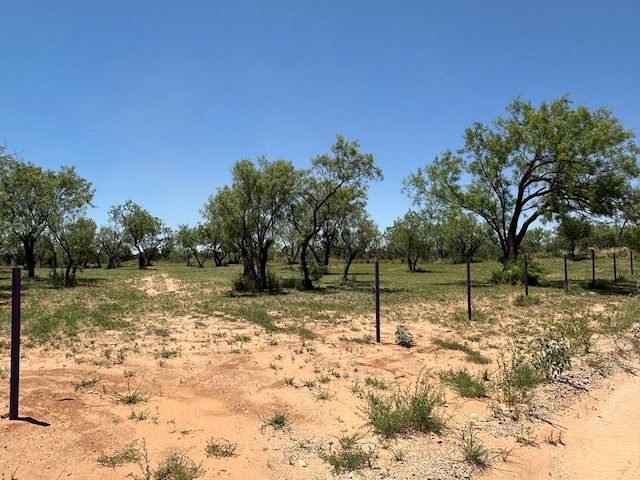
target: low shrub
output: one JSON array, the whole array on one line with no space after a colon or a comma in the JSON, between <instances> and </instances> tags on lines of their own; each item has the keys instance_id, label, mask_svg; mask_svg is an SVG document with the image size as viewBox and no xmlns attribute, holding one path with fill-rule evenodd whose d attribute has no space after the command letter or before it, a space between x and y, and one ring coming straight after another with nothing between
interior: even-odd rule
<instances>
[{"instance_id":1,"label":"low shrub","mask_svg":"<svg viewBox=\"0 0 640 480\"><path fill-rule=\"evenodd\" d=\"M503 266L502 270L494 271L491 275L489 283L498 284L518 285L524 283L524 267L522 263L509 262ZM530 261L528 264L528 284L533 286L538 285L542 272L536 264Z\"/></svg>"},{"instance_id":2,"label":"low shrub","mask_svg":"<svg viewBox=\"0 0 640 480\"><path fill-rule=\"evenodd\" d=\"M445 426L444 415L437 409L444 404L444 398L442 390L431 385L426 375L422 374L419 377L413 390L403 389L388 395L379 395L369 392L366 397L367 404L363 410L368 420L377 432L387 437L393 437L398 434L410 431L429 432L440 432Z\"/></svg>"},{"instance_id":3,"label":"low shrub","mask_svg":"<svg viewBox=\"0 0 640 480\"><path fill-rule=\"evenodd\" d=\"M415 346L415 341L413 335L405 325L399 325L397 328L395 333L396 343L401 346L406 348L410 348Z\"/></svg>"}]
</instances>

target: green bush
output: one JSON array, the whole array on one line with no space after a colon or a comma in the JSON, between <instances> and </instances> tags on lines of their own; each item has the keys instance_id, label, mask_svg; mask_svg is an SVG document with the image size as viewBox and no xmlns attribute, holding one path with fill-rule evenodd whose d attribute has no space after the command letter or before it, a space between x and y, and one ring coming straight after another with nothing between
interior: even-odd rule
<instances>
[{"instance_id":1,"label":"green bush","mask_svg":"<svg viewBox=\"0 0 640 480\"><path fill-rule=\"evenodd\" d=\"M524 283L524 267L522 262L510 262L503 266L502 270L494 271L491 275L489 283L498 284L518 285ZM538 285L542 272L538 266L529 260L528 267L528 283L533 286Z\"/></svg>"},{"instance_id":2,"label":"green bush","mask_svg":"<svg viewBox=\"0 0 640 480\"><path fill-rule=\"evenodd\" d=\"M414 390L400 390L392 394L384 396L370 393L366 397L367 403L364 412L368 420L377 432L387 437L393 437L398 434L410 431L429 432L440 432L445 426L443 414L436 409L444 404L444 397L441 389L433 387L429 382L426 375L421 375L417 380Z\"/></svg>"},{"instance_id":3,"label":"green bush","mask_svg":"<svg viewBox=\"0 0 640 480\"><path fill-rule=\"evenodd\" d=\"M563 338L550 338L546 337L539 340L537 347L534 351L533 355L532 364L533 368L546 380L556 378L562 374L565 369L571 366L571 361L569 348L566 342Z\"/></svg>"},{"instance_id":4,"label":"green bush","mask_svg":"<svg viewBox=\"0 0 640 480\"><path fill-rule=\"evenodd\" d=\"M498 359L498 368L496 381L496 385L501 401L507 405L511 411L516 405L521 404L529 403L532 398L535 386L542 382L544 378L532 362L530 356L521 345L515 344L510 346L508 355L501 355Z\"/></svg>"},{"instance_id":5,"label":"green bush","mask_svg":"<svg viewBox=\"0 0 640 480\"><path fill-rule=\"evenodd\" d=\"M321 458L332 466L335 473L339 474L346 471L352 471L357 470L366 466L371 467L372 460L375 456L375 451L371 448L365 450L358 444L359 438L355 435L347 435L338 439L340 447L338 451L332 451L327 454L320 454Z\"/></svg>"},{"instance_id":6,"label":"green bush","mask_svg":"<svg viewBox=\"0 0 640 480\"><path fill-rule=\"evenodd\" d=\"M397 344L406 348L410 348L416 345L412 334L405 325L399 325L396 330L395 334L396 342Z\"/></svg>"}]
</instances>

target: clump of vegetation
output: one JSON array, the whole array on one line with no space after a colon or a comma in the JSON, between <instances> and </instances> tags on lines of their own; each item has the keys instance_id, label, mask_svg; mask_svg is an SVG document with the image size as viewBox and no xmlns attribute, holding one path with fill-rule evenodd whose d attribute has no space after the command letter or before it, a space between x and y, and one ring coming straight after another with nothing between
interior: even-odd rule
<instances>
[{"instance_id":1,"label":"clump of vegetation","mask_svg":"<svg viewBox=\"0 0 640 480\"><path fill-rule=\"evenodd\" d=\"M81 389L86 389L94 386L99 382L99 378L95 377L91 378L82 378L76 382L73 382L74 391L77 391Z\"/></svg>"},{"instance_id":2,"label":"clump of vegetation","mask_svg":"<svg viewBox=\"0 0 640 480\"><path fill-rule=\"evenodd\" d=\"M332 466L335 473L338 474L347 471L352 471L371 466L372 461L375 457L375 450L371 447L365 450L362 446L358 444L360 438L356 435L346 435L338 439L339 449L334 451L331 447L329 454L323 453L320 454L321 458Z\"/></svg>"},{"instance_id":3,"label":"clump of vegetation","mask_svg":"<svg viewBox=\"0 0 640 480\"><path fill-rule=\"evenodd\" d=\"M114 389L111 390L111 394L115 402L127 405L134 405L139 403L146 402L150 397L150 395L146 394L141 391L139 386L132 390L128 381L127 384L127 392L119 392Z\"/></svg>"},{"instance_id":4,"label":"clump of vegetation","mask_svg":"<svg viewBox=\"0 0 640 480\"><path fill-rule=\"evenodd\" d=\"M563 338L545 337L532 343L533 347L528 348L520 342L513 343L509 345L508 355L501 355L498 361L498 367L496 385L501 401L505 403L512 413L517 405L531 403L535 387L539 384L557 377L563 373L571 364L570 350Z\"/></svg>"},{"instance_id":5,"label":"clump of vegetation","mask_svg":"<svg viewBox=\"0 0 640 480\"><path fill-rule=\"evenodd\" d=\"M514 306L521 307L539 305L541 302L540 298L534 296L521 294L516 296L513 302Z\"/></svg>"},{"instance_id":6,"label":"clump of vegetation","mask_svg":"<svg viewBox=\"0 0 640 480\"><path fill-rule=\"evenodd\" d=\"M465 344L462 344L458 342L442 340L437 338L432 340L434 344L441 348L459 351L466 353L466 360L473 363L482 364L487 364L491 361L478 352L474 350Z\"/></svg>"},{"instance_id":7,"label":"clump of vegetation","mask_svg":"<svg viewBox=\"0 0 640 480\"><path fill-rule=\"evenodd\" d=\"M263 422L262 429L263 429L269 426L277 430L285 430L290 428L290 421L288 417L283 413L279 412L273 414L270 418L266 419L262 419L262 424Z\"/></svg>"},{"instance_id":8,"label":"clump of vegetation","mask_svg":"<svg viewBox=\"0 0 640 480\"><path fill-rule=\"evenodd\" d=\"M461 396L467 398L474 398L485 397L487 392L484 384L479 380L473 379L466 369L456 371L450 370L440 375L441 380L446 384L450 386Z\"/></svg>"},{"instance_id":9,"label":"clump of vegetation","mask_svg":"<svg viewBox=\"0 0 640 480\"><path fill-rule=\"evenodd\" d=\"M552 338L546 337L539 340L538 344L533 353L532 365L539 375L545 380L550 380L561 375L565 369L571 366L571 360L569 348L563 338Z\"/></svg>"},{"instance_id":10,"label":"clump of vegetation","mask_svg":"<svg viewBox=\"0 0 640 480\"><path fill-rule=\"evenodd\" d=\"M193 480L201 476L204 472L202 465L198 464L188 457L174 452L158 464L158 466L154 471L150 466L145 439L140 441L136 441L126 446L123 450L112 455L101 454L97 461L101 466L105 466L113 468L130 463L138 465L142 472L141 476L130 473L128 476L135 480Z\"/></svg>"},{"instance_id":11,"label":"clump of vegetation","mask_svg":"<svg viewBox=\"0 0 640 480\"><path fill-rule=\"evenodd\" d=\"M137 441L128 445L122 450L111 455L103 453L97 459L98 464L102 466L114 468L130 463L137 463L141 458L140 446ZM144 445L144 441L142 441L142 445Z\"/></svg>"},{"instance_id":12,"label":"clump of vegetation","mask_svg":"<svg viewBox=\"0 0 640 480\"><path fill-rule=\"evenodd\" d=\"M226 458L234 456L238 445L227 440L219 438L212 438L207 442L205 449L205 453L209 456L220 458Z\"/></svg>"},{"instance_id":13,"label":"clump of vegetation","mask_svg":"<svg viewBox=\"0 0 640 480\"><path fill-rule=\"evenodd\" d=\"M395 333L396 343L401 346L406 348L410 348L415 346L415 341L413 335L409 330L406 325L400 324L397 328Z\"/></svg>"},{"instance_id":14,"label":"clump of vegetation","mask_svg":"<svg viewBox=\"0 0 640 480\"><path fill-rule=\"evenodd\" d=\"M509 351L508 355L501 355L498 359L498 369L496 375L496 387L501 401L508 406L511 413L517 405L530 403L532 399L535 386L539 384L543 379L538 370L532 362L530 357L524 349L518 345L511 345Z\"/></svg>"},{"instance_id":15,"label":"clump of vegetation","mask_svg":"<svg viewBox=\"0 0 640 480\"><path fill-rule=\"evenodd\" d=\"M501 270L494 271L491 275L489 283L496 284L518 285L524 283L524 267L521 263L506 263ZM537 265L531 262L529 262L527 270L528 276L528 284L533 286L538 285L543 273Z\"/></svg>"},{"instance_id":16,"label":"clump of vegetation","mask_svg":"<svg viewBox=\"0 0 640 480\"><path fill-rule=\"evenodd\" d=\"M133 477L137 480L145 480L149 479L158 480L192 480L201 476L204 472L202 466L186 456L176 453L171 453L164 461L160 463L155 471L151 472L151 476L146 476L140 479Z\"/></svg>"},{"instance_id":17,"label":"clump of vegetation","mask_svg":"<svg viewBox=\"0 0 640 480\"><path fill-rule=\"evenodd\" d=\"M486 467L489 461L490 451L478 437L475 431L473 422L470 422L463 427L461 435L461 443L460 450L465 461L470 464L477 467Z\"/></svg>"},{"instance_id":18,"label":"clump of vegetation","mask_svg":"<svg viewBox=\"0 0 640 480\"><path fill-rule=\"evenodd\" d=\"M386 437L393 437L398 434L410 431L429 432L439 432L444 428L445 424L443 413L437 409L444 404L444 398L442 390L431 385L427 376L423 374L418 377L414 390L402 389L387 395L380 395L370 392L366 396L367 404L364 408L364 414L376 431Z\"/></svg>"}]
</instances>

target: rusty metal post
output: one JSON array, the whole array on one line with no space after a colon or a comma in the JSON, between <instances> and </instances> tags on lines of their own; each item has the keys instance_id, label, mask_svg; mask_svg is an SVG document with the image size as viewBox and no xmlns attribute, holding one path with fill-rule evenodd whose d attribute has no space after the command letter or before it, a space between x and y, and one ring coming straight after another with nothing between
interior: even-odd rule
<instances>
[{"instance_id":1,"label":"rusty metal post","mask_svg":"<svg viewBox=\"0 0 640 480\"><path fill-rule=\"evenodd\" d=\"M471 321L472 319L472 311L471 288L471 273L470 264L471 262L469 256L466 261L466 276L467 298L467 308L468 320Z\"/></svg>"}]
</instances>

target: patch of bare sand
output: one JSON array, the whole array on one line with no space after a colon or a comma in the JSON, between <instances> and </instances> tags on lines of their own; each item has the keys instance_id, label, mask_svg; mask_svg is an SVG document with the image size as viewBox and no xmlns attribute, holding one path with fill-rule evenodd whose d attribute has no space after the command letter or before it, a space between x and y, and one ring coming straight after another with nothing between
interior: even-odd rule
<instances>
[{"instance_id":1,"label":"patch of bare sand","mask_svg":"<svg viewBox=\"0 0 640 480\"><path fill-rule=\"evenodd\" d=\"M541 480L546 479L563 480L568 479L591 480L630 480L640 478L640 377L636 374L622 373L606 381L605 385L583 397L552 421L553 425L546 425L539 428L541 434L537 445L517 448L514 452L512 461L502 466L486 471L482 478L488 480Z\"/></svg>"}]
</instances>

